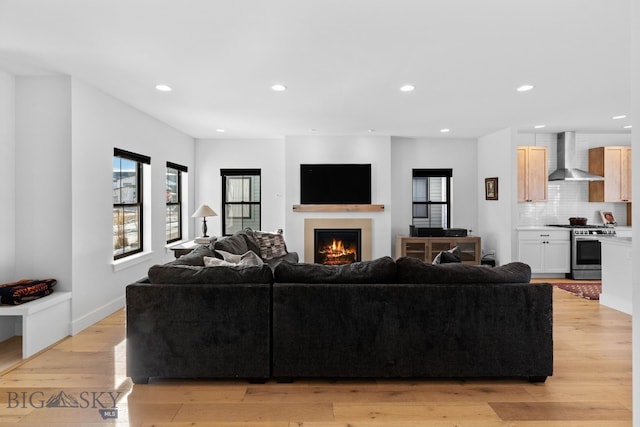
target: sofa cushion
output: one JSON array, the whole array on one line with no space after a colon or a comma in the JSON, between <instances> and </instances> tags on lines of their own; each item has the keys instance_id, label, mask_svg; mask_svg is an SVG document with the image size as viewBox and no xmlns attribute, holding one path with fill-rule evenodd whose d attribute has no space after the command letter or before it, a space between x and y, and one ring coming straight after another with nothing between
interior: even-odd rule
<instances>
[{"instance_id":1,"label":"sofa cushion","mask_svg":"<svg viewBox=\"0 0 640 427\"><path fill-rule=\"evenodd\" d=\"M165 264L163 265L155 265L150 268L148 272L148 276L150 283L155 284L232 284L255 283L273 283L273 275L269 265L255 266L228 266L206 267L183 265L173 265Z\"/></svg>"},{"instance_id":2,"label":"sofa cushion","mask_svg":"<svg viewBox=\"0 0 640 427\"><path fill-rule=\"evenodd\" d=\"M222 250L234 254L242 254L246 253L249 249L247 245L246 241L243 235L244 233L243 231L239 231L232 235L221 239L214 242L213 247L214 250Z\"/></svg>"},{"instance_id":3,"label":"sofa cushion","mask_svg":"<svg viewBox=\"0 0 640 427\"><path fill-rule=\"evenodd\" d=\"M281 283L324 283L345 284L394 283L396 275L396 265L392 258L388 257L383 257L374 260L342 265L329 265L283 262L277 265L274 272L275 281Z\"/></svg>"},{"instance_id":4,"label":"sofa cushion","mask_svg":"<svg viewBox=\"0 0 640 427\"><path fill-rule=\"evenodd\" d=\"M172 265L185 265L200 266L204 266L203 257L207 256L211 257L215 255L214 251L207 245L199 245L190 252L168 263Z\"/></svg>"},{"instance_id":5,"label":"sofa cushion","mask_svg":"<svg viewBox=\"0 0 640 427\"><path fill-rule=\"evenodd\" d=\"M396 260L397 272L397 283L410 284L446 284L450 283L463 284L496 283L529 283L531 276L531 270L528 264L518 262L514 262L493 268L459 263L437 264L428 264L416 258L402 257Z\"/></svg>"},{"instance_id":6,"label":"sofa cushion","mask_svg":"<svg viewBox=\"0 0 640 427\"><path fill-rule=\"evenodd\" d=\"M283 256L287 254L287 250L283 235L282 235L281 231L273 233L260 231L255 231L254 234L260 249L260 255L263 259L267 260Z\"/></svg>"}]
</instances>

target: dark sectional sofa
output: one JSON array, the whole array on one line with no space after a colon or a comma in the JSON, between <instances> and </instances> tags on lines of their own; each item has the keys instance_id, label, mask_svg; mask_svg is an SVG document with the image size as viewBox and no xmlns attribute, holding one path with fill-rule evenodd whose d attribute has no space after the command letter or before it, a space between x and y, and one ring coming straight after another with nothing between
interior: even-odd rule
<instances>
[{"instance_id":1,"label":"dark sectional sofa","mask_svg":"<svg viewBox=\"0 0 640 427\"><path fill-rule=\"evenodd\" d=\"M530 268L526 264L514 263L494 268L455 264L430 265L413 258L401 258L395 261L388 257L338 267L290 262L278 262L256 267L203 267L195 260L216 248L203 247L196 250L180 263L151 267L148 278L127 286L127 373L137 383L146 383L150 377L204 378L243 378L258 381L274 378L281 381L311 377L341 378L488 377L523 377L533 381L543 381L553 373L552 286L546 283L530 284Z\"/></svg>"}]
</instances>

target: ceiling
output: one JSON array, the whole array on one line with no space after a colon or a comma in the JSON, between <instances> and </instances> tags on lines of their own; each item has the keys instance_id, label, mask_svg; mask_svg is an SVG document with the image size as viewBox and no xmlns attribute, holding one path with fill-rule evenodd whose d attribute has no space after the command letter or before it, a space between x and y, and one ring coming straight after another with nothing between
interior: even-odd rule
<instances>
[{"instance_id":1,"label":"ceiling","mask_svg":"<svg viewBox=\"0 0 640 427\"><path fill-rule=\"evenodd\" d=\"M580 131L585 132L629 132L630 117L613 121L612 116L630 114L630 0L224 0L0 0L0 68L16 75L64 74L73 76L194 137L199 138L268 138L286 135L387 135L412 137L476 138L507 127L533 133L535 125L547 125L538 132ZM535 86L531 91L518 93L515 89L526 82ZM288 86L284 93L270 90L275 82ZM154 87L161 83L173 87L171 92L159 92ZM404 84L413 84L416 90L406 93L398 90Z\"/></svg>"}]
</instances>

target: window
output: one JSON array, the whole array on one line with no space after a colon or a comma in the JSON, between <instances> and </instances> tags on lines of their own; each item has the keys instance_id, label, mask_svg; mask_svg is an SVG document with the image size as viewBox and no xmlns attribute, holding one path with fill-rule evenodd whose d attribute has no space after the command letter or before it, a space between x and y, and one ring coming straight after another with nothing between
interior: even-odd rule
<instances>
[{"instance_id":1,"label":"window","mask_svg":"<svg viewBox=\"0 0 640 427\"><path fill-rule=\"evenodd\" d=\"M187 172L187 167L169 162L167 162L166 179L166 242L171 243L182 239L182 174Z\"/></svg>"},{"instance_id":2,"label":"window","mask_svg":"<svg viewBox=\"0 0 640 427\"><path fill-rule=\"evenodd\" d=\"M223 235L229 235L248 227L258 231L261 227L261 173L260 169L221 169L222 183L222 193L224 196L222 221Z\"/></svg>"},{"instance_id":3,"label":"window","mask_svg":"<svg viewBox=\"0 0 640 427\"><path fill-rule=\"evenodd\" d=\"M452 169L413 169L412 222L414 226L419 227L446 228L450 228L450 180L452 176Z\"/></svg>"},{"instance_id":4,"label":"window","mask_svg":"<svg viewBox=\"0 0 640 427\"><path fill-rule=\"evenodd\" d=\"M150 164L150 157L129 152L115 148L113 160L113 237L114 259L121 258L143 251L143 232L142 228L143 210L142 196L143 164Z\"/></svg>"}]
</instances>

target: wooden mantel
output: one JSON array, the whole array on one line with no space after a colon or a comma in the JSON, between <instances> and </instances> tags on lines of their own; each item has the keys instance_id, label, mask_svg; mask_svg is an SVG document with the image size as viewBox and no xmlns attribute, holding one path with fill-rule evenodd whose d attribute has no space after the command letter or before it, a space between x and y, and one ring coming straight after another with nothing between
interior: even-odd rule
<instances>
[{"instance_id":1,"label":"wooden mantel","mask_svg":"<svg viewBox=\"0 0 640 427\"><path fill-rule=\"evenodd\" d=\"M296 212L380 212L384 211L384 204L299 204L297 205L293 205L293 211Z\"/></svg>"}]
</instances>

